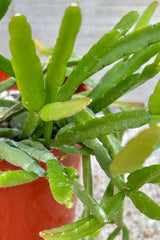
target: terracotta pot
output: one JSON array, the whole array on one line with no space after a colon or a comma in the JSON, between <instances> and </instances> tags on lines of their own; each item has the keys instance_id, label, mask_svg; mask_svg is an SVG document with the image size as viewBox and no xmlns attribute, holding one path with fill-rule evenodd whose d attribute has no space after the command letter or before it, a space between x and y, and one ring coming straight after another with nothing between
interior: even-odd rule
<instances>
[{"instance_id":1,"label":"terracotta pot","mask_svg":"<svg viewBox=\"0 0 160 240\"><path fill-rule=\"evenodd\" d=\"M48 229L66 224L71 222L74 220L75 210L75 205L70 209L68 209L63 205L57 203L52 196L49 186L48 181L44 177L40 177L40 178L30 183L25 184L12 187L0 187L0 227L0 240L40 240L43 238L39 237L39 232L45 229ZM70 154L66 159L62 161L65 166L72 166L76 167L79 172L81 168L81 155L77 154L74 155ZM0 160L0 171L21 169L12 165L4 160ZM57 150L52 150L59 160L63 153ZM76 203L76 199L74 196L75 201Z\"/></svg>"}]
</instances>

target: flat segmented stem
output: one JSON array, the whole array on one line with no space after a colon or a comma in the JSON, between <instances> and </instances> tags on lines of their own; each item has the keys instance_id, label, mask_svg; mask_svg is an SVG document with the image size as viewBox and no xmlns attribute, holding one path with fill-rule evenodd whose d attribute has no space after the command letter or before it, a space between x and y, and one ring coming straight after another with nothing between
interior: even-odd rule
<instances>
[{"instance_id":1,"label":"flat segmented stem","mask_svg":"<svg viewBox=\"0 0 160 240\"><path fill-rule=\"evenodd\" d=\"M150 118L150 114L144 109L138 109L133 111L125 112L121 112L114 114L112 113L100 118L95 118L83 123L84 124L79 124L74 127L71 128L58 134L52 143L55 147L56 146L67 144L72 144L74 143L83 141L87 139L92 139L106 134L110 134L113 132L118 131L122 131L129 128L135 128L143 125L149 122Z\"/></svg>"},{"instance_id":2,"label":"flat segmented stem","mask_svg":"<svg viewBox=\"0 0 160 240\"><path fill-rule=\"evenodd\" d=\"M149 45L160 41L160 23L157 24L146 26L130 33L125 36L120 37L120 34L116 33L116 29L111 31L101 38L98 43L96 43L82 59L75 70L72 72L67 81L61 88L58 95L58 99L65 100L70 99L79 85L86 79L104 67L122 58L127 55L135 53L143 49ZM76 81L73 80L76 79Z\"/></svg>"},{"instance_id":3,"label":"flat segmented stem","mask_svg":"<svg viewBox=\"0 0 160 240\"><path fill-rule=\"evenodd\" d=\"M44 89L44 80L40 60L36 52L35 46L31 34L31 30L30 26L27 21L25 16L21 15L15 15L11 20L9 24L9 30L11 38L10 41L10 48L12 56L12 65L15 73L17 84L22 96L22 101L25 107L30 111L39 111L46 101L46 95Z\"/></svg>"},{"instance_id":4,"label":"flat segmented stem","mask_svg":"<svg viewBox=\"0 0 160 240\"><path fill-rule=\"evenodd\" d=\"M103 223L107 222L107 217L104 211L96 201L89 193L79 182L78 180L74 179L71 180L73 190L78 197L87 207L91 214L92 214L96 217L98 221Z\"/></svg>"}]
</instances>

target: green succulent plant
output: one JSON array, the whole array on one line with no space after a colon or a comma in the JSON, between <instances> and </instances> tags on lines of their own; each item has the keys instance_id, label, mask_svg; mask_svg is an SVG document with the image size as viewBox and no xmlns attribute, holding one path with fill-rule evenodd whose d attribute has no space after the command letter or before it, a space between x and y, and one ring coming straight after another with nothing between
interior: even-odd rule
<instances>
[{"instance_id":1,"label":"green succulent plant","mask_svg":"<svg viewBox=\"0 0 160 240\"><path fill-rule=\"evenodd\" d=\"M31 28L24 15L13 16L9 24L11 61L0 54L0 70L12 77L0 84L0 92L4 92L17 84L19 91L18 96L14 101L0 98L0 158L22 168L23 170L0 172L0 186L12 186L30 182L44 175L49 181L53 196L59 203L64 204L70 208L73 203L72 191L83 202L85 210L82 219L62 227L41 231L40 236L46 240L94 239L104 225L114 223L118 226L107 239L112 240L122 231L124 240L129 239L129 231L123 220L123 202L125 197L129 197L137 208L148 217L152 219L160 220L160 206L138 189L146 183L160 183L160 165L143 166L146 159L152 152L159 148L160 128L158 124L160 120L160 100L159 81L146 106L140 103L122 102L118 101L119 97L141 85L159 73L160 69L160 23L149 25L149 21L158 3L154 1L140 17L138 11L130 11L118 22L112 30L107 33L81 58L73 54L75 40L81 24L81 11L77 3L73 3L66 9L55 46L51 49L44 48L41 43L32 39ZM100 166L107 176L109 181L100 204L99 205L92 195L92 183L91 156L95 156ZM78 182L76 169L64 167L48 149L53 147L62 151L66 154L75 153L81 153L83 157L83 184ZM131 128L138 128L144 125L148 125L146 129L122 147L121 142L124 132ZM90 77L106 66L111 66L104 76L97 83ZM1 11L0 18L4 16L11 1L0 0L0 7ZM49 56L47 62L42 64L36 50L36 46L42 54ZM77 88L83 84L89 85L90 90L84 92L76 93ZM44 162L48 168L46 172L34 158L35 159ZM114 106L118 106L118 112L114 113ZM81 148L75 147L77 142ZM125 181L125 174L129 174Z\"/></svg>"}]
</instances>

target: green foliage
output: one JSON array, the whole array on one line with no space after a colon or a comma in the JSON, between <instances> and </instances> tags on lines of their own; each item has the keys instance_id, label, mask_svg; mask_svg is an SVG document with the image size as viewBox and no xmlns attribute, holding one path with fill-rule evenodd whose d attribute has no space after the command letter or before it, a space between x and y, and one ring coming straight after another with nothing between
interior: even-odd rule
<instances>
[{"instance_id":1,"label":"green foliage","mask_svg":"<svg viewBox=\"0 0 160 240\"><path fill-rule=\"evenodd\" d=\"M121 131L125 130L129 128L134 128L139 127L149 122L149 114L146 110L142 109L139 109L128 112L124 112L126 111L120 112L115 114L111 113L103 117L97 118L90 120L87 121L81 124L77 124L77 125L69 129L64 130L63 132L59 132L56 137L53 141L53 146L57 146L65 144L74 144L74 143L83 141L87 139L91 139L97 137L99 137L106 134L107 135L112 133L116 131Z\"/></svg>"},{"instance_id":2,"label":"green foliage","mask_svg":"<svg viewBox=\"0 0 160 240\"><path fill-rule=\"evenodd\" d=\"M87 208L91 214L95 216L98 221L104 223L108 221L108 220L107 216L105 212L99 205L95 200L96 199L92 198L88 191L80 184L78 180L74 179L71 181L73 188L73 189L75 193L78 197L87 207Z\"/></svg>"},{"instance_id":3,"label":"green foliage","mask_svg":"<svg viewBox=\"0 0 160 240\"><path fill-rule=\"evenodd\" d=\"M14 165L22 168L27 171L32 171L38 175L38 176L42 176L45 172L45 171L40 165L37 161L36 161L30 157L24 152L8 145L8 144L3 141L0 141L0 158L3 159L7 160L9 162Z\"/></svg>"},{"instance_id":4,"label":"green foliage","mask_svg":"<svg viewBox=\"0 0 160 240\"><path fill-rule=\"evenodd\" d=\"M147 25L150 20L150 19L152 16L158 5L158 3L159 2L155 1L153 2L152 2L144 12L136 24L135 28L133 29L137 29L146 25Z\"/></svg>"},{"instance_id":5,"label":"green foliage","mask_svg":"<svg viewBox=\"0 0 160 240\"><path fill-rule=\"evenodd\" d=\"M37 112L31 111L30 111L26 119L23 127L22 132L21 138L24 139L24 138L28 138L32 135L34 131L38 126L40 123L40 119L39 114L35 113Z\"/></svg>"},{"instance_id":6,"label":"green foliage","mask_svg":"<svg viewBox=\"0 0 160 240\"><path fill-rule=\"evenodd\" d=\"M118 30L123 34L124 34L135 24L139 17L139 12L137 11L131 11L127 14L123 16L125 17L121 17L123 18L115 25L114 29Z\"/></svg>"},{"instance_id":7,"label":"green foliage","mask_svg":"<svg viewBox=\"0 0 160 240\"><path fill-rule=\"evenodd\" d=\"M83 98L73 100L69 100L64 102L54 102L46 105L41 109L40 114L40 118L44 121L58 120L72 116L78 112L82 111L85 107L89 105L91 101L91 99L85 97Z\"/></svg>"},{"instance_id":8,"label":"green foliage","mask_svg":"<svg viewBox=\"0 0 160 240\"><path fill-rule=\"evenodd\" d=\"M51 190L53 195L57 202L58 202L65 205L67 208L71 208L73 204L73 201L71 184L68 178L67 177L64 166L56 159L51 159L47 161L47 166L48 174L47 174L50 185Z\"/></svg>"},{"instance_id":9,"label":"green foliage","mask_svg":"<svg viewBox=\"0 0 160 240\"><path fill-rule=\"evenodd\" d=\"M101 80L94 89L90 92L88 96L94 101L91 103L91 107L94 112L98 112L100 111L125 93L137 85L139 85L143 83L149 79L150 78L150 74L148 74L149 67L152 68L150 71L152 71L154 77L158 72L156 68L156 66L152 66L148 65L149 66L145 67L141 74L138 74L132 75L133 71L134 72L138 69L153 56L159 53L160 45L159 43L157 43L143 49L143 50L135 54L130 58L126 61L123 60L114 65L103 77ZM144 72L147 71L147 73Z\"/></svg>"},{"instance_id":10,"label":"green foliage","mask_svg":"<svg viewBox=\"0 0 160 240\"><path fill-rule=\"evenodd\" d=\"M130 235L129 237L129 231L126 225L124 225L123 228L123 233L122 240L129 240Z\"/></svg>"},{"instance_id":11,"label":"green foliage","mask_svg":"<svg viewBox=\"0 0 160 240\"><path fill-rule=\"evenodd\" d=\"M8 137L12 138L19 137L21 133L17 128L2 128L4 127L0 128L0 137Z\"/></svg>"},{"instance_id":12,"label":"green foliage","mask_svg":"<svg viewBox=\"0 0 160 240\"><path fill-rule=\"evenodd\" d=\"M135 53L143 49L149 45L155 43L159 41L160 29L160 25L159 23L153 26L150 25L132 32L122 37L119 32L113 30L102 37L97 44L95 44L85 56L81 60L76 69L70 75L67 82L60 88L58 99L66 100L70 98L76 89L84 80L103 68L105 66L109 65L117 60L121 59L125 56ZM74 78L77 81L73 81Z\"/></svg>"},{"instance_id":13,"label":"green foliage","mask_svg":"<svg viewBox=\"0 0 160 240\"><path fill-rule=\"evenodd\" d=\"M159 92L160 86L160 82L158 82L155 88L154 93L150 96L148 104L149 104L149 108L150 112L154 115L159 115L160 113L159 105L160 97L160 90Z\"/></svg>"},{"instance_id":14,"label":"green foliage","mask_svg":"<svg viewBox=\"0 0 160 240\"><path fill-rule=\"evenodd\" d=\"M77 33L78 33L81 22L81 15L79 6L75 3L72 3L67 9L63 18L60 29L58 38L55 45L54 50L53 48L52 58L49 63L46 77L45 82L47 94L47 102L53 102L56 100L56 96L58 91L58 88L62 85L64 81L67 63L72 53Z\"/></svg>"},{"instance_id":15,"label":"green foliage","mask_svg":"<svg viewBox=\"0 0 160 240\"><path fill-rule=\"evenodd\" d=\"M145 183L149 183L158 182L158 178L160 181L160 165L150 165L152 166L144 167L133 172L128 176L126 186L130 188L137 189L141 188Z\"/></svg>"},{"instance_id":16,"label":"green foliage","mask_svg":"<svg viewBox=\"0 0 160 240\"><path fill-rule=\"evenodd\" d=\"M159 220L160 220L160 206L157 204L145 194L142 192L137 190L127 191L127 195L132 201L138 210L148 217L152 219Z\"/></svg>"},{"instance_id":17,"label":"green foliage","mask_svg":"<svg viewBox=\"0 0 160 240\"><path fill-rule=\"evenodd\" d=\"M41 107L45 104L46 99L44 88L44 81L42 72L41 68L41 64L36 52L35 46L31 36L31 30L29 24L28 24L25 16L21 15L13 16L9 26L9 30L11 38L10 43L10 47L13 58L12 59L12 64L15 74L18 87L22 95L22 101L24 105L28 110L33 111L39 111Z\"/></svg>"},{"instance_id":18,"label":"green foliage","mask_svg":"<svg viewBox=\"0 0 160 240\"><path fill-rule=\"evenodd\" d=\"M26 153L31 157L38 160L39 161L43 162L47 162L49 159L53 159L53 155L50 151L45 148L39 149L33 146L30 146L25 143L27 142L16 142L12 140L7 139L5 142L11 146L15 147L21 150Z\"/></svg>"},{"instance_id":19,"label":"green foliage","mask_svg":"<svg viewBox=\"0 0 160 240\"><path fill-rule=\"evenodd\" d=\"M0 67L1 71L2 71L7 74L11 76L15 76L11 63L11 61L5 57L1 55L0 56Z\"/></svg>"},{"instance_id":20,"label":"green foliage","mask_svg":"<svg viewBox=\"0 0 160 240\"><path fill-rule=\"evenodd\" d=\"M8 171L0 173L0 186L2 187L15 186L21 184L28 183L34 181L36 179L38 179L38 175L34 174L36 173L20 170L11 170L13 171Z\"/></svg>"},{"instance_id":21,"label":"green foliage","mask_svg":"<svg viewBox=\"0 0 160 240\"><path fill-rule=\"evenodd\" d=\"M119 227L115 229L110 235L107 239L107 240L111 240L115 239L115 238L119 233L121 229L120 227Z\"/></svg>"},{"instance_id":22,"label":"green foliage","mask_svg":"<svg viewBox=\"0 0 160 240\"><path fill-rule=\"evenodd\" d=\"M59 228L55 228L50 230L46 230L40 233L40 236L46 240L57 240L55 239L66 240L72 239L76 240L81 238L92 234L104 226L104 223L100 223L95 217L91 216L88 217L71 224L63 226L64 227ZM113 198L109 198L107 202L107 206L104 208L106 213L108 217L108 219L112 219L113 216L120 208L124 199L124 195L123 193L119 193L115 195L114 196Z\"/></svg>"},{"instance_id":23,"label":"green foliage","mask_svg":"<svg viewBox=\"0 0 160 240\"><path fill-rule=\"evenodd\" d=\"M16 85L16 81L15 78L12 77L8 79L7 80L0 83L0 93L6 90L7 90L12 87Z\"/></svg>"},{"instance_id":24,"label":"green foliage","mask_svg":"<svg viewBox=\"0 0 160 240\"><path fill-rule=\"evenodd\" d=\"M160 136L160 128L154 125L150 127L150 128L143 131L136 137L130 140L124 148L118 153L113 161L110 166L110 170L111 172L114 176L132 172L137 169L140 168L146 159L152 152L154 148L154 147L158 140ZM135 148L136 150L136 155L135 152Z\"/></svg>"},{"instance_id":25,"label":"green foliage","mask_svg":"<svg viewBox=\"0 0 160 240\"><path fill-rule=\"evenodd\" d=\"M158 4L155 0L139 18L139 11L131 11L122 17L118 23L96 43L88 51L83 57L78 57L73 51L75 42L81 23L81 11L77 3L73 3L66 10L60 28L59 34L53 50L45 47L37 40L32 40L31 28L24 15L15 15L9 23L11 61L0 54L0 70L12 77L0 84L0 94L17 84L19 92L14 100L0 99L0 158L20 168L20 170L5 171L0 174L0 187L7 187L31 182L40 177L44 177L48 180L52 194L56 201L70 208L73 204L73 192L82 201L84 208L82 219L61 227L42 231L39 235L46 240L94 239L105 224L115 223L117 226L107 239L115 239L121 230L123 240L129 240L129 231L123 220L123 204L126 196L130 198L137 209L150 218L160 220L160 206L138 189L148 183L160 183L160 165L143 166L146 159L155 150L159 148L160 130L159 124L160 120L160 82L158 82L153 94L149 97L148 105L140 102L123 102L117 101L118 98L157 75L160 70L160 23L147 25ZM109 181L100 203L93 197L92 166L91 155L94 156ZM83 185L78 180L79 174L74 167L64 167L47 148L57 148L64 152L64 156L79 153L83 155ZM124 132L131 128L138 128L147 124L146 128L122 148L121 143ZM11 1L0 1L0 19L4 16ZM105 74L97 83L90 77L105 67L108 66ZM40 53L48 57L47 62L42 65L36 51L36 46ZM90 91L85 91L85 83L91 87ZM118 107L118 113L114 111L114 106ZM129 174L125 182L125 174ZM75 91L80 88L79 94Z\"/></svg>"},{"instance_id":26,"label":"green foliage","mask_svg":"<svg viewBox=\"0 0 160 240\"><path fill-rule=\"evenodd\" d=\"M0 19L2 19L5 14L6 13L11 2L11 0L7 0L3 1L5 0L0 0Z\"/></svg>"}]
</instances>

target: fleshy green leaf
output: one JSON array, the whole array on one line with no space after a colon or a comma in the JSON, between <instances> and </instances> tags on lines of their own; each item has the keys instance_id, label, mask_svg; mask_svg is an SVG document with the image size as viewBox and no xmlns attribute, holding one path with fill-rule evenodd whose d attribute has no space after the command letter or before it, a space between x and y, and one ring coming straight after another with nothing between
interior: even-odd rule
<instances>
[{"instance_id":1,"label":"fleshy green leaf","mask_svg":"<svg viewBox=\"0 0 160 240\"><path fill-rule=\"evenodd\" d=\"M0 0L0 19L2 19L5 14L6 13L11 2L11 0Z\"/></svg>"},{"instance_id":2,"label":"fleshy green leaf","mask_svg":"<svg viewBox=\"0 0 160 240\"><path fill-rule=\"evenodd\" d=\"M81 16L80 9L77 3L73 3L67 8L64 16L62 22L58 38L57 39L55 47L54 46L52 57L49 64L46 79L45 78L45 83L47 94L47 102L52 102L56 100L57 93L58 91L58 87L62 85L64 81L67 63L72 53L76 36L79 30L81 22Z\"/></svg>"},{"instance_id":3,"label":"fleshy green leaf","mask_svg":"<svg viewBox=\"0 0 160 240\"><path fill-rule=\"evenodd\" d=\"M139 17L139 12L137 11L132 11L128 12L126 15L125 14L122 18L115 26L114 29L116 29L123 33L124 34L133 26L138 19Z\"/></svg>"},{"instance_id":4,"label":"fleshy green leaf","mask_svg":"<svg viewBox=\"0 0 160 240\"><path fill-rule=\"evenodd\" d=\"M120 233L121 229L121 227L117 227L109 236L107 239L108 240L114 240L119 233Z\"/></svg>"},{"instance_id":5,"label":"fleshy green leaf","mask_svg":"<svg viewBox=\"0 0 160 240\"><path fill-rule=\"evenodd\" d=\"M145 194L143 192L135 190L132 190L127 192L127 196L131 199L137 209L142 213L148 217L152 219L159 220L160 220L160 206L157 204Z\"/></svg>"},{"instance_id":6,"label":"fleshy green leaf","mask_svg":"<svg viewBox=\"0 0 160 240\"><path fill-rule=\"evenodd\" d=\"M158 24L146 26L135 31L131 32L124 36L120 36L116 30L113 30L102 37L89 51L82 59L77 66L72 72L65 84L61 88L58 95L58 100L64 101L69 99L74 93L78 86L86 79L104 67L127 55L127 56L134 53L138 52L148 46L154 43L159 42L160 28L159 22Z\"/></svg>"},{"instance_id":7,"label":"fleshy green leaf","mask_svg":"<svg viewBox=\"0 0 160 240\"><path fill-rule=\"evenodd\" d=\"M123 227L123 233L122 240L129 240L130 236L129 237L130 233L129 235L129 230L125 224Z\"/></svg>"},{"instance_id":8,"label":"fleshy green leaf","mask_svg":"<svg viewBox=\"0 0 160 240\"><path fill-rule=\"evenodd\" d=\"M48 153L48 149L46 149L46 147L41 143L37 141L29 139L28 139L21 141L21 142L26 145L36 149L37 150L47 151Z\"/></svg>"},{"instance_id":9,"label":"fleshy green leaf","mask_svg":"<svg viewBox=\"0 0 160 240\"><path fill-rule=\"evenodd\" d=\"M80 148L80 149L74 146L67 145L63 145L57 148L59 149L59 150L67 154L77 154L90 155L94 155L93 151L90 149L86 147L84 147Z\"/></svg>"},{"instance_id":10,"label":"fleshy green leaf","mask_svg":"<svg viewBox=\"0 0 160 240\"><path fill-rule=\"evenodd\" d=\"M11 76L15 76L11 63L11 61L3 56L1 54L0 57L0 70L5 73Z\"/></svg>"},{"instance_id":11,"label":"fleshy green leaf","mask_svg":"<svg viewBox=\"0 0 160 240\"><path fill-rule=\"evenodd\" d=\"M160 165L153 165L151 166L145 167L141 169L137 170L129 175L127 179L128 180L126 184L128 188L138 189L142 187L145 183L149 183L153 181L159 177L160 179Z\"/></svg>"},{"instance_id":12,"label":"fleshy green leaf","mask_svg":"<svg viewBox=\"0 0 160 240\"><path fill-rule=\"evenodd\" d=\"M27 120L28 115L28 111L22 111L24 112L17 114L19 115L13 116L13 117L10 121L10 127L12 128L14 127L22 131L26 118Z\"/></svg>"},{"instance_id":13,"label":"fleshy green leaf","mask_svg":"<svg viewBox=\"0 0 160 240\"><path fill-rule=\"evenodd\" d=\"M106 134L107 135L112 133L116 131L121 131L125 130L129 128L135 128L143 125L149 122L150 117L148 113L145 109L138 109L133 111L127 112L128 111L121 112L114 114L112 113L105 116L104 117L96 118L89 120L83 123L67 129L66 128L58 133L52 143L54 146L58 146L66 144L74 144L74 143L83 141L87 139L91 139L102 136Z\"/></svg>"},{"instance_id":14,"label":"fleshy green leaf","mask_svg":"<svg viewBox=\"0 0 160 240\"><path fill-rule=\"evenodd\" d=\"M144 12L138 21L135 27L135 30L146 25L147 25L150 20L150 19L155 11L158 5L158 3L159 2L155 1L151 3Z\"/></svg>"},{"instance_id":15,"label":"fleshy green leaf","mask_svg":"<svg viewBox=\"0 0 160 240\"><path fill-rule=\"evenodd\" d=\"M17 103L16 101L5 99L0 99L0 107L11 107Z\"/></svg>"},{"instance_id":16,"label":"fleshy green leaf","mask_svg":"<svg viewBox=\"0 0 160 240\"><path fill-rule=\"evenodd\" d=\"M74 179L71 179L71 181L73 189L74 192L77 196L82 202L83 204L87 206L87 208L90 212L93 215L99 220L97 221L104 223L108 221L108 220L107 216L105 212L97 202L89 193L78 180Z\"/></svg>"},{"instance_id":17,"label":"fleshy green leaf","mask_svg":"<svg viewBox=\"0 0 160 240\"><path fill-rule=\"evenodd\" d=\"M110 166L110 170L111 172L114 176L126 173L129 173L141 167L144 162L149 155L151 154L154 149L154 147L158 140L160 135L160 127L154 125L147 129L143 130L138 136L130 140L122 150L118 153L113 161Z\"/></svg>"},{"instance_id":18,"label":"fleshy green leaf","mask_svg":"<svg viewBox=\"0 0 160 240\"><path fill-rule=\"evenodd\" d=\"M159 80L152 95L150 96L148 104L150 112L151 112L151 114L155 115L159 115L160 113L160 103L159 105L160 101L160 82Z\"/></svg>"},{"instance_id":19,"label":"fleshy green leaf","mask_svg":"<svg viewBox=\"0 0 160 240\"><path fill-rule=\"evenodd\" d=\"M112 197L109 197L108 200L107 198L105 203L103 203L103 207L105 211L108 218L108 219L112 219L115 215L120 209L123 203L124 198L125 196L123 192L120 192L116 194Z\"/></svg>"},{"instance_id":20,"label":"fleshy green leaf","mask_svg":"<svg viewBox=\"0 0 160 240\"><path fill-rule=\"evenodd\" d=\"M6 80L0 83L0 93L7 90L12 87L16 85L16 81L15 78L11 77L12 78L9 78Z\"/></svg>"},{"instance_id":21,"label":"fleshy green leaf","mask_svg":"<svg viewBox=\"0 0 160 240\"><path fill-rule=\"evenodd\" d=\"M51 230L45 230L41 232L40 231L40 235L43 239L48 240L70 240L72 239L77 240L96 232L98 230L102 227L103 227L104 223L100 223L97 219L92 216L87 217L89 218L85 218L75 222L71 224L66 225L59 228L49 229Z\"/></svg>"},{"instance_id":22,"label":"fleshy green leaf","mask_svg":"<svg viewBox=\"0 0 160 240\"><path fill-rule=\"evenodd\" d=\"M10 119L15 115L23 111L24 109L24 107L21 102L19 103L20 102L15 102L15 105L12 106L8 108L8 110L4 116L0 119L0 123L7 121L9 119ZM14 127L15 129L15 126ZM5 128L4 129L5 131Z\"/></svg>"},{"instance_id":23,"label":"fleshy green leaf","mask_svg":"<svg viewBox=\"0 0 160 240\"><path fill-rule=\"evenodd\" d=\"M0 159L4 159L14 165L22 168L27 171L32 171L38 175L38 176L42 176L45 172L45 170L41 167L39 163L27 155L27 154L20 150L14 147L9 146L8 144L3 142L4 141L0 141Z\"/></svg>"},{"instance_id":24,"label":"fleshy green leaf","mask_svg":"<svg viewBox=\"0 0 160 240\"><path fill-rule=\"evenodd\" d=\"M41 120L38 113L34 112L35 111L30 111L26 119L23 127L22 132L21 138L23 139L25 138L29 138L33 133L38 126L40 124Z\"/></svg>"},{"instance_id":25,"label":"fleshy green leaf","mask_svg":"<svg viewBox=\"0 0 160 240\"><path fill-rule=\"evenodd\" d=\"M22 96L22 100L24 105L28 110L33 111L38 111L45 103L44 81L41 66L40 60L36 54L36 51L34 43L32 39L30 26L27 22L25 16L21 15L14 16L9 24L9 30L11 38L10 43L10 48L12 56L12 64L16 77L17 84Z\"/></svg>"},{"instance_id":26,"label":"fleshy green leaf","mask_svg":"<svg viewBox=\"0 0 160 240\"><path fill-rule=\"evenodd\" d=\"M97 139L92 139L90 140L85 140L83 143L88 147L92 149L93 149L95 157L96 157L96 159L103 170L109 177L110 175L109 166L111 162L111 158L107 150L103 145L99 143Z\"/></svg>"},{"instance_id":27,"label":"fleshy green leaf","mask_svg":"<svg viewBox=\"0 0 160 240\"><path fill-rule=\"evenodd\" d=\"M72 95L73 95L75 91L83 82L83 81L87 79L99 69L95 69L98 64L101 66L98 68L102 68L101 58L105 56L106 52L113 44L114 43L118 41L117 39L121 34L117 31L119 30L113 30L102 37L97 44L94 45L89 51L82 59L79 63L78 65L72 72L68 78L66 82L61 88L59 91L58 96L58 100L62 100L64 101L70 99Z\"/></svg>"},{"instance_id":28,"label":"fleshy green leaf","mask_svg":"<svg viewBox=\"0 0 160 240\"><path fill-rule=\"evenodd\" d=\"M53 154L47 149L46 148L42 149L38 149L34 147L27 145L22 142L17 142L12 140L6 139L5 142L11 146L15 147L21 150L26 153L30 156L37 160L41 161L42 162L46 162L50 159L53 159Z\"/></svg>"},{"instance_id":29,"label":"fleshy green leaf","mask_svg":"<svg viewBox=\"0 0 160 240\"><path fill-rule=\"evenodd\" d=\"M138 18L138 12L136 11L131 11L123 17L122 18L116 25L113 30L103 36L89 51L82 59L78 65L78 67L72 72L67 81L65 85L60 89L59 96L58 100L66 100L70 98L81 83L99 70L113 62L114 62L113 58L111 59L112 58L107 59L107 52L111 50L114 45L115 43L115 45L119 42L118 39L120 36L129 30Z\"/></svg>"},{"instance_id":30,"label":"fleshy green leaf","mask_svg":"<svg viewBox=\"0 0 160 240\"><path fill-rule=\"evenodd\" d=\"M122 81L121 81L113 87L113 86L98 100L95 101L95 103L93 102L92 106L90 106L95 113L100 111L102 109L113 103L116 100L127 92L141 85L148 80L154 77L158 73L160 69L159 69L153 64L149 64L143 69L142 73L136 73L132 74L128 77Z\"/></svg>"},{"instance_id":31,"label":"fleshy green leaf","mask_svg":"<svg viewBox=\"0 0 160 240\"><path fill-rule=\"evenodd\" d=\"M98 230L104 226L105 224L98 221L95 217L91 216L88 217L80 220L70 224L68 224L64 226L43 231L39 235L46 240L69 240L73 239L76 240L95 233ZM113 198L109 198L106 202L106 208L104 208L105 211L109 219L112 219L114 215L115 215L122 205L124 198L124 193L120 192L120 193L114 195Z\"/></svg>"},{"instance_id":32,"label":"fleshy green leaf","mask_svg":"<svg viewBox=\"0 0 160 240\"><path fill-rule=\"evenodd\" d=\"M21 131L15 128L6 128L2 127L2 129L0 126L0 137L6 137L10 138L19 137L21 135Z\"/></svg>"},{"instance_id":33,"label":"fleshy green leaf","mask_svg":"<svg viewBox=\"0 0 160 240\"><path fill-rule=\"evenodd\" d=\"M89 192L92 197L93 194L93 188L92 175L92 171L91 156L86 155L82 155L82 159L83 173L83 184L85 189ZM87 212L85 216L88 216L89 214L88 209L83 210Z\"/></svg>"},{"instance_id":34,"label":"fleshy green leaf","mask_svg":"<svg viewBox=\"0 0 160 240\"><path fill-rule=\"evenodd\" d=\"M141 102L135 102L121 101L116 101L111 105L117 106L121 108L144 108L145 107L145 103Z\"/></svg>"},{"instance_id":35,"label":"fleshy green leaf","mask_svg":"<svg viewBox=\"0 0 160 240\"><path fill-rule=\"evenodd\" d=\"M160 52L155 59L154 61L154 65L157 66L158 66L158 65L160 62Z\"/></svg>"},{"instance_id":36,"label":"fleshy green leaf","mask_svg":"<svg viewBox=\"0 0 160 240\"><path fill-rule=\"evenodd\" d=\"M53 195L57 202L58 202L65 205L67 208L71 208L73 204L72 189L71 184L69 180L65 171L65 167L55 158L56 159L52 159L47 162L48 177L50 185L51 190Z\"/></svg>"},{"instance_id":37,"label":"fleshy green leaf","mask_svg":"<svg viewBox=\"0 0 160 240\"><path fill-rule=\"evenodd\" d=\"M1 173L0 174L0 186L4 187L20 185L21 184L28 183L33 181L37 179L38 177L39 176L32 172L29 172L21 170L14 170L10 171L5 171Z\"/></svg>"},{"instance_id":38,"label":"fleshy green leaf","mask_svg":"<svg viewBox=\"0 0 160 240\"><path fill-rule=\"evenodd\" d=\"M144 49L133 55L132 57L125 61L123 60L115 64L102 78L94 89L90 92L88 96L93 100L91 104L91 108L92 108L94 112L100 111L101 110L108 105L106 99L110 99L110 98L114 100L113 97L115 95L116 89L120 97L124 92L124 86L126 89L128 85L128 90L129 90L134 87L133 86L131 75L132 74L136 71L146 62L160 51L160 43L157 43L152 45L148 46ZM139 75L139 83L141 79L143 81L144 81L141 75ZM133 83L136 84L136 81ZM151 77L150 75L147 77Z\"/></svg>"},{"instance_id":39,"label":"fleshy green leaf","mask_svg":"<svg viewBox=\"0 0 160 240\"><path fill-rule=\"evenodd\" d=\"M70 167L66 167L65 170L66 173L69 179L79 178L79 174L76 168L69 166Z\"/></svg>"},{"instance_id":40,"label":"fleshy green leaf","mask_svg":"<svg viewBox=\"0 0 160 240\"><path fill-rule=\"evenodd\" d=\"M73 100L69 100L64 102L55 102L45 105L40 111L40 116L43 121L59 120L64 118L72 116L78 112L82 111L85 107L89 105L91 101L91 99L84 97L82 98Z\"/></svg>"},{"instance_id":41,"label":"fleshy green leaf","mask_svg":"<svg viewBox=\"0 0 160 240\"><path fill-rule=\"evenodd\" d=\"M155 184L160 184L160 176L159 176L157 177L156 177L150 181L150 183Z\"/></svg>"},{"instance_id":42,"label":"fleshy green leaf","mask_svg":"<svg viewBox=\"0 0 160 240\"><path fill-rule=\"evenodd\" d=\"M160 115L152 115L150 119L150 126L153 125L157 124L157 126L160 122Z\"/></svg>"},{"instance_id":43,"label":"fleshy green leaf","mask_svg":"<svg viewBox=\"0 0 160 240\"><path fill-rule=\"evenodd\" d=\"M4 117L7 113L8 112L8 108L0 108L0 119Z\"/></svg>"}]
</instances>

